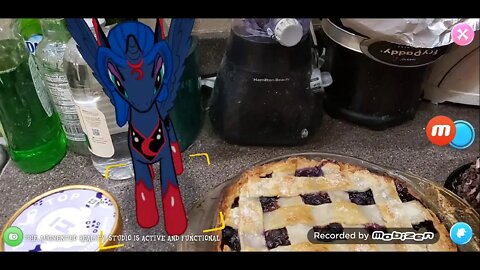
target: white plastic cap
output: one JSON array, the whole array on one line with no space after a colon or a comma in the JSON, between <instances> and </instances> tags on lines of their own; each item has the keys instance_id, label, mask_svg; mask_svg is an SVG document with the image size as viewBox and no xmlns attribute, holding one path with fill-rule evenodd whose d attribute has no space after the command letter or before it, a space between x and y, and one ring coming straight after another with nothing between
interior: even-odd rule
<instances>
[{"instance_id":1,"label":"white plastic cap","mask_svg":"<svg viewBox=\"0 0 480 270\"><path fill-rule=\"evenodd\" d=\"M329 86L333 83L333 79L330 73L328 72L321 72L320 69L316 68L312 70L312 72L310 86L311 89L316 89Z\"/></svg>"},{"instance_id":2,"label":"white plastic cap","mask_svg":"<svg viewBox=\"0 0 480 270\"><path fill-rule=\"evenodd\" d=\"M301 24L295 19L283 18L276 24L274 32L276 38L280 44L287 47L291 47L297 44L301 39L303 35L303 30Z\"/></svg>"},{"instance_id":3,"label":"white plastic cap","mask_svg":"<svg viewBox=\"0 0 480 270\"><path fill-rule=\"evenodd\" d=\"M86 22L89 27L89 28L93 28L94 27L93 25L92 18L84 18L85 23ZM98 18L99 24L101 25L105 25L106 21L104 18Z\"/></svg>"}]
</instances>

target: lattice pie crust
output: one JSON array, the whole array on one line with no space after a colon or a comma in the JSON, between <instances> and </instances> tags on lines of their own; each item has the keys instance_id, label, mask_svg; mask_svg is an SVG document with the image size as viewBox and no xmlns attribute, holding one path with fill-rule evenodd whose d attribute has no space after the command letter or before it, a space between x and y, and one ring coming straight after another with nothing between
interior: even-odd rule
<instances>
[{"instance_id":1,"label":"lattice pie crust","mask_svg":"<svg viewBox=\"0 0 480 270\"><path fill-rule=\"evenodd\" d=\"M239 180L228 188L219 209L224 213L226 228L219 233L222 240L217 246L217 250L230 251L382 251L457 251L456 247L450 240L448 231L431 210L427 209L413 190L403 183L390 177L377 174L360 167L330 160L319 161L296 157L282 161L259 166L243 174ZM417 228L422 227L439 234L439 240L433 244L314 244L307 239L307 232L313 228L332 228L336 226L351 228Z\"/></svg>"}]
</instances>

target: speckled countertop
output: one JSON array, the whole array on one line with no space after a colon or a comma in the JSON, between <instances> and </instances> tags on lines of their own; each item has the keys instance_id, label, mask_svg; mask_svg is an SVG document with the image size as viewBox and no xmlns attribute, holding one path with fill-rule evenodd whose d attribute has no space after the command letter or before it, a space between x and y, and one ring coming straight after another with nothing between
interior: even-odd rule
<instances>
[{"instance_id":1,"label":"speckled countertop","mask_svg":"<svg viewBox=\"0 0 480 270\"><path fill-rule=\"evenodd\" d=\"M337 153L354 156L375 163L407 171L432 180L441 185L451 171L463 164L473 161L479 153L480 110L476 107L446 104L436 105L424 102L420 107L415 119L404 124L384 131L373 131L339 120L333 119L325 115L322 123L315 136L306 145L295 147L246 147L227 144L214 133L208 120L195 144L182 155L186 171L179 178L187 211L200 201L206 192L219 184L236 175L256 162L287 154L312 151ZM133 180L118 181L106 180L92 167L90 158L68 154L62 162L49 172L36 175L29 175L22 173L9 161L0 177L0 226L4 226L10 216L25 203L35 197L49 190L67 185L80 184L96 186L109 191L117 200L121 208L125 235L142 235L165 234L162 223L154 228L146 230L138 228L135 217L134 194ZM424 129L429 119L436 115L445 115L454 120L465 120L471 123L477 132L476 140L472 146L465 150L457 150L450 147L440 147L432 145L426 138ZM174 243L162 242L132 242L125 242L125 244L120 250L151 251L174 250ZM211 160L211 166L208 166L204 158L189 158L189 154L207 152Z\"/></svg>"}]
</instances>

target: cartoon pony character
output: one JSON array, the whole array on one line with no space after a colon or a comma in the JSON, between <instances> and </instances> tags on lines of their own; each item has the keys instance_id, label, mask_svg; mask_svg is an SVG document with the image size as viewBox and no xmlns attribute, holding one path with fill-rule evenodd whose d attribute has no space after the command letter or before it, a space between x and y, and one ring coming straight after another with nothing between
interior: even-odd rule
<instances>
[{"instance_id":1,"label":"cartoon pony character","mask_svg":"<svg viewBox=\"0 0 480 270\"><path fill-rule=\"evenodd\" d=\"M145 24L135 21L123 21L110 30L107 37L100 27L97 19L93 19L94 35L83 19L67 19L68 29L78 45L78 49L92 70L95 77L103 87L104 91L115 108L117 125L121 127L129 123L128 142L135 175L135 194L137 223L144 228L151 228L157 224L159 217L153 183L154 175L153 164L160 162L161 191L165 228L168 235L180 235L187 229L187 220L177 178L184 171L179 146L172 123L168 115L173 106L184 68L184 63L191 45L191 32L195 19L172 19L168 36L164 35L162 19L157 19L155 33Z\"/></svg>"}]
</instances>

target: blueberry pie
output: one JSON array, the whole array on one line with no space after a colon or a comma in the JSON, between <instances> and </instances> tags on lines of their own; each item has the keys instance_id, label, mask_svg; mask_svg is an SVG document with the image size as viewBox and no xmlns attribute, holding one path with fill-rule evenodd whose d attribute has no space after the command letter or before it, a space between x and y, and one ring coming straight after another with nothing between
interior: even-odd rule
<instances>
[{"instance_id":1,"label":"blueberry pie","mask_svg":"<svg viewBox=\"0 0 480 270\"><path fill-rule=\"evenodd\" d=\"M228 187L220 206L225 218L225 228L219 232L221 241L217 245L218 251L374 251L378 250L403 251L456 251L457 247L450 240L448 231L433 212L426 208L414 191L401 181L390 177L374 173L364 168L331 160L311 160L304 158L295 157L281 161L259 166L243 174L240 179ZM407 228L413 231L433 233L438 240L433 243L394 243L382 244L369 242L365 243L337 244L334 240L315 243L308 237L309 233L341 234L346 228L361 230L370 235L378 230L386 233L393 228Z\"/></svg>"}]
</instances>

